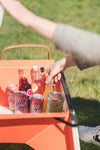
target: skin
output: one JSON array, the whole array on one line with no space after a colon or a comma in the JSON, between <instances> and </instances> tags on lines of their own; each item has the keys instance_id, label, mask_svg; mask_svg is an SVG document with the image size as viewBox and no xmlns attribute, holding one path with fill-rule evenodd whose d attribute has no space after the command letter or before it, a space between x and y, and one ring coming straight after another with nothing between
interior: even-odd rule
<instances>
[{"instance_id":1,"label":"skin","mask_svg":"<svg viewBox=\"0 0 100 150\"><path fill-rule=\"evenodd\" d=\"M49 20L38 16L31 12L26 8L17 0L0 0L0 3L13 18L22 25L33 30L34 30L44 37L52 41L53 39L53 35L55 31L58 24ZM58 61L54 64L48 67L46 72L49 74L49 75L46 81L48 83L49 83L51 79L52 81L53 82L57 82L57 80L60 80L61 76L61 72L65 70L67 68L73 66L75 66L75 64L72 57L70 56L68 56Z\"/></svg>"},{"instance_id":2,"label":"skin","mask_svg":"<svg viewBox=\"0 0 100 150\"><path fill-rule=\"evenodd\" d=\"M44 18L38 16L31 12L25 7L17 0L0 0L0 3L13 18L18 22L24 26L33 30L34 30L46 38L52 41L53 39L53 35L56 28L57 27L57 23L51 21Z\"/></svg>"},{"instance_id":3,"label":"skin","mask_svg":"<svg viewBox=\"0 0 100 150\"><path fill-rule=\"evenodd\" d=\"M61 51L65 51L66 53L70 53L74 56L73 57L81 60L86 62L87 64L91 64L96 65L100 64L100 35L94 34L77 28L67 25L64 31L65 31L66 35L66 41L63 37L63 34L60 35L61 39L62 37L62 42L61 44L57 43L58 49ZM0 3L13 18L18 22L24 26L33 30L37 32L46 38L54 42L53 39L54 34L57 29L58 24L54 22L44 18L40 17L36 15L30 11L25 7L17 0L0 0ZM58 34L58 38L59 36L59 32L57 32Z\"/></svg>"},{"instance_id":4,"label":"skin","mask_svg":"<svg viewBox=\"0 0 100 150\"><path fill-rule=\"evenodd\" d=\"M58 81L59 79L60 81L61 76L61 72L62 72L67 68L74 66L75 66L75 62L73 60L72 55L71 57L70 55L60 60L53 64L48 67L46 72L49 74L48 79L47 77L46 83L48 83L52 80L53 83Z\"/></svg>"}]
</instances>

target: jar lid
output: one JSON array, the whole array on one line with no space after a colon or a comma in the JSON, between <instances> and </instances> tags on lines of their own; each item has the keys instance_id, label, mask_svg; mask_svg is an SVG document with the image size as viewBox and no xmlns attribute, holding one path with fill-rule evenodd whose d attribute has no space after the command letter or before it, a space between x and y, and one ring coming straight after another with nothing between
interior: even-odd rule
<instances>
[{"instance_id":1,"label":"jar lid","mask_svg":"<svg viewBox=\"0 0 100 150\"><path fill-rule=\"evenodd\" d=\"M59 103L64 101L64 95L61 93L56 91L52 91L48 93L47 96L47 101L50 101L56 103L54 102Z\"/></svg>"}]
</instances>

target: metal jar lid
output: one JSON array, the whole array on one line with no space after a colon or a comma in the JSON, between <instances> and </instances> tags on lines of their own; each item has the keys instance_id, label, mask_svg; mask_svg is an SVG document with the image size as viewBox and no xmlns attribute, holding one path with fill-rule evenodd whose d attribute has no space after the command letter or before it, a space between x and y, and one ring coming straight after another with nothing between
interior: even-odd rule
<instances>
[{"instance_id":1,"label":"metal jar lid","mask_svg":"<svg viewBox=\"0 0 100 150\"><path fill-rule=\"evenodd\" d=\"M55 103L59 103L64 101L64 95L61 93L56 91L52 91L48 93L47 96L47 101L49 101Z\"/></svg>"}]
</instances>

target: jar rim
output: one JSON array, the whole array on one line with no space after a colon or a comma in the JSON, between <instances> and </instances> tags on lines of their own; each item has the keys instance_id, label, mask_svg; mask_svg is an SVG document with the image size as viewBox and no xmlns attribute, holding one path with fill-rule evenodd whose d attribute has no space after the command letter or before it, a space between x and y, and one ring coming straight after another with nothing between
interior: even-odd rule
<instances>
[{"instance_id":1,"label":"jar rim","mask_svg":"<svg viewBox=\"0 0 100 150\"><path fill-rule=\"evenodd\" d=\"M50 101L56 103L54 102L59 103L64 101L64 95L61 93L56 91L52 91L48 93L47 96L47 101Z\"/></svg>"}]
</instances>

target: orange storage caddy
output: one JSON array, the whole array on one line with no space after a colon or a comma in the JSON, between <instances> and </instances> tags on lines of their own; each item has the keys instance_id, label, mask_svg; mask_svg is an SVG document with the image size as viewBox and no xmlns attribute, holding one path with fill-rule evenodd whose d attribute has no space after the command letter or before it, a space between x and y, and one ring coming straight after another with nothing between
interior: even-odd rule
<instances>
[{"instance_id":1,"label":"orange storage caddy","mask_svg":"<svg viewBox=\"0 0 100 150\"><path fill-rule=\"evenodd\" d=\"M78 127L76 115L73 107L70 95L64 74L62 73L61 83L62 91L65 95L65 99L63 108L64 112L50 113L37 113L31 114L33 113L19 114L0 114L0 143L24 143L30 146L36 150L80 150L80 144L79 140ZM7 98L6 89L7 85L12 84L18 84L18 68L22 66L25 67L27 76L30 81L30 68L34 65L42 66L46 67L54 63L54 62L55 61L50 59L50 51L48 47L44 45L36 44L24 44L22 45L17 45L9 46L3 49L1 53L0 68L0 106L8 106L8 102ZM41 47L45 48L48 52L48 59L43 60L3 60L3 55L6 50L15 48L19 48L20 47L35 47L39 48Z\"/></svg>"}]
</instances>

